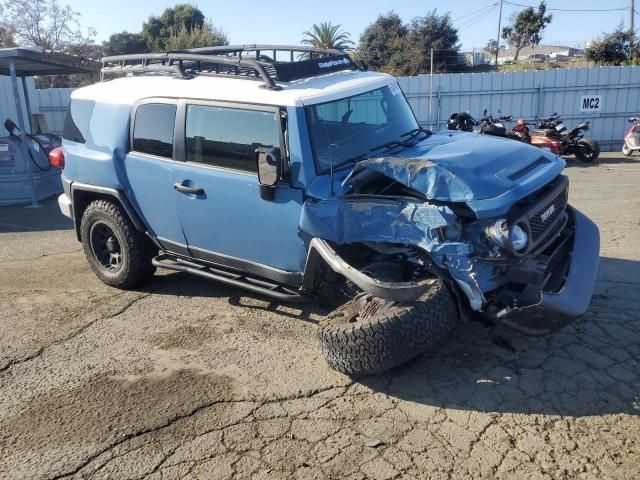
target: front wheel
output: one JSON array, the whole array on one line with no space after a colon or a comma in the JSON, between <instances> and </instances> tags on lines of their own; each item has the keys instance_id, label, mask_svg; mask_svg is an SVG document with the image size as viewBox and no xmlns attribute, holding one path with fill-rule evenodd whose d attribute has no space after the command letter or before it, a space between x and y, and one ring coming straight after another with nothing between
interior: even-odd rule
<instances>
[{"instance_id":1,"label":"front wheel","mask_svg":"<svg viewBox=\"0 0 640 480\"><path fill-rule=\"evenodd\" d=\"M119 205L106 200L97 200L89 204L83 214L81 224L81 236L84 252L93 271L103 283L118 288L127 289L136 287L147 281L153 276L155 269L151 261L156 252L148 238L142 233L136 230L129 218Z\"/></svg>"},{"instance_id":2,"label":"front wheel","mask_svg":"<svg viewBox=\"0 0 640 480\"><path fill-rule=\"evenodd\" d=\"M577 147L575 155L580 161L587 162L594 162L598 159L600 152L600 148L598 143L592 138L588 137L584 137L577 142Z\"/></svg>"},{"instance_id":3,"label":"front wheel","mask_svg":"<svg viewBox=\"0 0 640 480\"><path fill-rule=\"evenodd\" d=\"M434 347L447 337L457 322L457 311L452 298L444 284L439 280L434 279L429 289L416 302L406 303L399 303L381 299L362 292L333 312L320 322L319 335L325 359L332 368L349 375L356 376L378 373L397 366L417 356Z\"/></svg>"},{"instance_id":4,"label":"front wheel","mask_svg":"<svg viewBox=\"0 0 640 480\"><path fill-rule=\"evenodd\" d=\"M624 156L630 156L632 155L632 151L625 142L625 143L622 148L622 152Z\"/></svg>"}]
</instances>

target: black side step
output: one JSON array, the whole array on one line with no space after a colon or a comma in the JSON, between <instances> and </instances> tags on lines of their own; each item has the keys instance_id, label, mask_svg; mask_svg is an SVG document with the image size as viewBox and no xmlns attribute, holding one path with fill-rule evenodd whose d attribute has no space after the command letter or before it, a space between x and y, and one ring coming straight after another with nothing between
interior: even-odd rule
<instances>
[{"instance_id":1,"label":"black side step","mask_svg":"<svg viewBox=\"0 0 640 480\"><path fill-rule=\"evenodd\" d=\"M200 264L168 254L164 253L157 256L152 259L152 264L157 267L188 273L227 284L233 286L242 288L286 302L300 302L308 300L301 293L271 282L247 276L243 274L224 270Z\"/></svg>"}]
</instances>

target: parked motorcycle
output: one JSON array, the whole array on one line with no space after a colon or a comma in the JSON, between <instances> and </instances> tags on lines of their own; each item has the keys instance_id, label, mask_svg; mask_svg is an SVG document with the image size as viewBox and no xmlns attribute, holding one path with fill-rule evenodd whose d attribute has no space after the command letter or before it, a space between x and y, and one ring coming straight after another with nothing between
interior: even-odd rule
<instances>
[{"instance_id":1,"label":"parked motorcycle","mask_svg":"<svg viewBox=\"0 0 640 480\"><path fill-rule=\"evenodd\" d=\"M507 137L509 138L527 143L531 143L530 135L530 131L527 123L525 119L519 118L516 123L516 124L512 129L507 131ZM511 120L511 117L508 119Z\"/></svg>"},{"instance_id":2,"label":"parked motorcycle","mask_svg":"<svg viewBox=\"0 0 640 480\"><path fill-rule=\"evenodd\" d=\"M589 122L583 122L577 125L571 130L567 129L559 115L555 112L553 115L539 122L537 128L531 131L531 143L542 148L548 148L558 155L574 155L578 159L585 162L592 162L596 161L600 153L600 147L596 140L590 137L585 137L583 133L590 129ZM553 142L551 141L559 142L559 145Z\"/></svg>"},{"instance_id":3,"label":"parked motorcycle","mask_svg":"<svg viewBox=\"0 0 640 480\"><path fill-rule=\"evenodd\" d=\"M483 117L477 120L466 112L453 113L450 117L447 123L449 130L455 130L479 133L496 136L506 137L506 129L501 122L511 120L512 116L501 116L496 119L491 115L487 115L486 108L483 113Z\"/></svg>"},{"instance_id":4,"label":"parked motorcycle","mask_svg":"<svg viewBox=\"0 0 640 480\"><path fill-rule=\"evenodd\" d=\"M632 117L627 120L631 123L633 123L632 127L628 129L624 136L624 143L622 149L622 153L626 156L630 156L635 151L640 151L640 118L636 117Z\"/></svg>"}]
</instances>

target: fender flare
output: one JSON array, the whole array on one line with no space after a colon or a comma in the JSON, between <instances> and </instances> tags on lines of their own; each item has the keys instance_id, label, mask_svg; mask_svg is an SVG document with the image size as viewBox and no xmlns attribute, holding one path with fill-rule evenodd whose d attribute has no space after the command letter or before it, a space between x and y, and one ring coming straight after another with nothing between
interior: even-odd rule
<instances>
[{"instance_id":1,"label":"fender flare","mask_svg":"<svg viewBox=\"0 0 640 480\"><path fill-rule=\"evenodd\" d=\"M70 194L72 203L74 224L78 240L80 240L81 207L83 202L76 201L78 192L84 192L97 194L103 197L110 197L116 200L124 209L129 218L136 229L141 232L146 232L148 230L135 210L123 192L113 188L97 186L73 181L70 185Z\"/></svg>"},{"instance_id":2,"label":"fender flare","mask_svg":"<svg viewBox=\"0 0 640 480\"><path fill-rule=\"evenodd\" d=\"M312 290L316 279L316 275L319 271L317 263L323 261L334 271L352 282L365 292L380 298L401 302L413 302L425 293L431 286L433 279L429 278L416 282L387 282L376 279L356 269L339 256L337 252L324 240L314 237L310 242L308 253L307 264L303 280L303 289Z\"/></svg>"}]
</instances>

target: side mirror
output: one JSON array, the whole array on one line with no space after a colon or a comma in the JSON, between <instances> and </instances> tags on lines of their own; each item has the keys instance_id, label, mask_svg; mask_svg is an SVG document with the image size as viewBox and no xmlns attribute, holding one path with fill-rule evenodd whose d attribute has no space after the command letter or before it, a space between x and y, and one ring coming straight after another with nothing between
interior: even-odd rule
<instances>
[{"instance_id":1,"label":"side mirror","mask_svg":"<svg viewBox=\"0 0 640 480\"><path fill-rule=\"evenodd\" d=\"M261 197L265 200L273 200L275 193L275 186L278 182L280 178L281 172L280 149L273 147L260 147L255 150L257 166L258 178L260 185L260 191Z\"/></svg>"}]
</instances>

